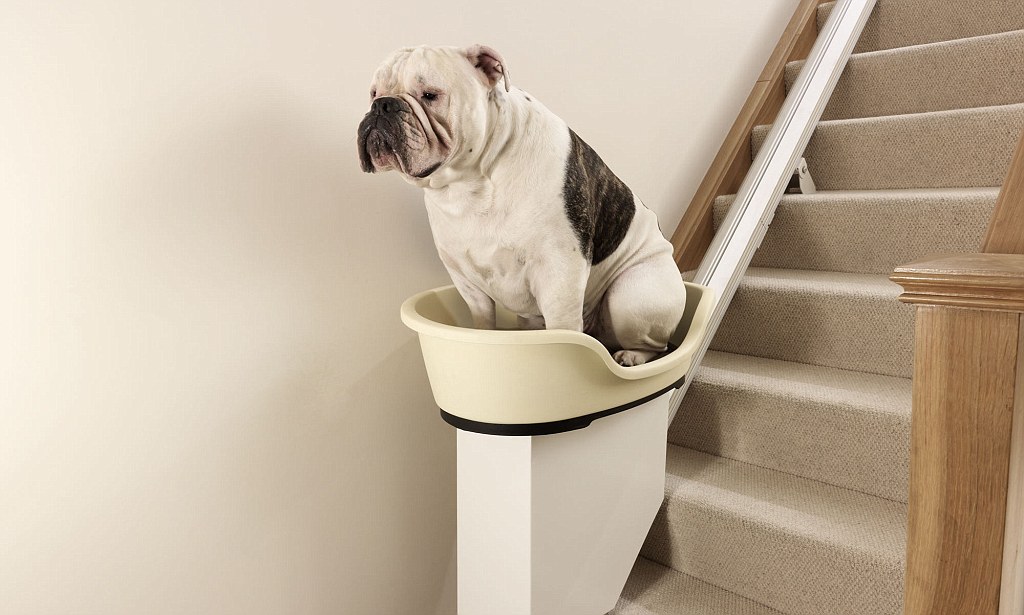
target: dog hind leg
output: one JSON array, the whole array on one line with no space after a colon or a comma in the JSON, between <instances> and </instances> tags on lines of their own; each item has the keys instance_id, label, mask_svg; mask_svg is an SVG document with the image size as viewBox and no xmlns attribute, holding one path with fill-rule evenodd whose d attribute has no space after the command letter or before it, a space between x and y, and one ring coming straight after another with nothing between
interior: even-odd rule
<instances>
[{"instance_id":1,"label":"dog hind leg","mask_svg":"<svg viewBox=\"0 0 1024 615\"><path fill-rule=\"evenodd\" d=\"M604 301L602 318L605 330L597 337L611 349L620 349L612 355L619 364L626 366L641 365L666 350L669 339L679 323L685 308L685 289L677 268L671 259L660 258L645 261L632 266L619 275L608 289Z\"/></svg>"}]
</instances>

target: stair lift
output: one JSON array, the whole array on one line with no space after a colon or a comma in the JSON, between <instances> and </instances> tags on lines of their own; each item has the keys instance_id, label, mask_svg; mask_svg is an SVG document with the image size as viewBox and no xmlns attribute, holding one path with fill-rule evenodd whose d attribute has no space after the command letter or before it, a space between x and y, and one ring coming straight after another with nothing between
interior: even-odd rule
<instances>
[{"instance_id":1,"label":"stair lift","mask_svg":"<svg viewBox=\"0 0 1024 615\"><path fill-rule=\"evenodd\" d=\"M840 0L815 44L692 283L687 283L687 307L671 341L674 350L652 362L630 368L618 365L600 343L583 333L563 330L516 331L514 315L499 310L498 331L473 330L470 312L453 286L426 291L409 298L400 309L403 322L417 332L433 395L445 421L457 428L458 615L603 615L613 609L664 496L666 430L757 247L792 176L811 182L801 156L876 0Z\"/></svg>"}]
</instances>

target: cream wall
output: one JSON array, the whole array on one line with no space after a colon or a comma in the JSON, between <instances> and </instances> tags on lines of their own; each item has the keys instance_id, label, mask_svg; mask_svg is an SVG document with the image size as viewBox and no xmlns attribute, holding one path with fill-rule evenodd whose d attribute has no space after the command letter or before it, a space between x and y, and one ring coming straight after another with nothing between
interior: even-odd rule
<instances>
[{"instance_id":1,"label":"cream wall","mask_svg":"<svg viewBox=\"0 0 1024 615\"><path fill-rule=\"evenodd\" d=\"M354 130L366 108L369 77L386 52L403 45L487 43L505 54L512 82L532 92L571 124L655 211L670 234L797 0L720 0L713 2L460 2L311 0L294 2L84 0L80 2L8 2L0 18L0 289L0 612L14 614L449 614L454 612L454 438L432 404L414 337L400 325L397 308L406 295L447 281L434 252L418 193L397 178L359 173Z\"/></svg>"}]
</instances>

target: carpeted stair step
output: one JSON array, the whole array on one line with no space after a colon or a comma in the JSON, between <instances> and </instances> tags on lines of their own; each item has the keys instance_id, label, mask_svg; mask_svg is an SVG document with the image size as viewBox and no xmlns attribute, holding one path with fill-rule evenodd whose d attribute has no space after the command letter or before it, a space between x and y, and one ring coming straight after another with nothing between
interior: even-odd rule
<instances>
[{"instance_id":1,"label":"carpeted stair step","mask_svg":"<svg viewBox=\"0 0 1024 615\"><path fill-rule=\"evenodd\" d=\"M863 273L888 274L897 266L934 253L974 252L980 248L1000 188L943 188L945 189L856 191L824 191L809 195L795 194L784 195L764 239L751 264L760 267ZM714 222L717 229L734 199L734 194L717 198L714 207Z\"/></svg>"},{"instance_id":2,"label":"carpeted stair step","mask_svg":"<svg viewBox=\"0 0 1024 615\"><path fill-rule=\"evenodd\" d=\"M784 615L777 611L644 558L640 556L636 563L617 606L609 615Z\"/></svg>"},{"instance_id":3,"label":"carpeted stair step","mask_svg":"<svg viewBox=\"0 0 1024 615\"><path fill-rule=\"evenodd\" d=\"M1024 102L1024 30L888 50L853 54L822 116L823 120L872 117L1011 104ZM805 61L788 63L785 73L787 89L794 83Z\"/></svg>"},{"instance_id":4,"label":"carpeted stair step","mask_svg":"<svg viewBox=\"0 0 1024 615\"><path fill-rule=\"evenodd\" d=\"M668 451L665 501L643 549L642 556L720 588L791 615L896 615L901 611L907 505L799 477L671 445Z\"/></svg>"},{"instance_id":5,"label":"carpeted stair step","mask_svg":"<svg viewBox=\"0 0 1024 615\"><path fill-rule=\"evenodd\" d=\"M897 300L902 289L882 275L858 274L777 269L750 268L743 279L711 344L713 350L906 378L912 374L913 309Z\"/></svg>"},{"instance_id":6,"label":"carpeted stair step","mask_svg":"<svg viewBox=\"0 0 1024 615\"><path fill-rule=\"evenodd\" d=\"M819 190L865 190L910 188L987 187L1001 185L1024 124L1024 104L870 118L823 121L818 124L804 153L811 174ZM752 133L752 149L755 156L764 142L770 126L757 126Z\"/></svg>"},{"instance_id":7,"label":"carpeted stair step","mask_svg":"<svg viewBox=\"0 0 1024 615\"><path fill-rule=\"evenodd\" d=\"M912 380L720 352L708 352L669 430L669 443L905 503L908 497L909 452Z\"/></svg>"},{"instance_id":8,"label":"carpeted stair step","mask_svg":"<svg viewBox=\"0 0 1024 615\"><path fill-rule=\"evenodd\" d=\"M1014 30L1024 29L1024 4L1019 0L878 0L875 9L867 22L854 52L881 50L970 37ZM837 3L828 2L819 6L817 18L819 32Z\"/></svg>"}]
</instances>

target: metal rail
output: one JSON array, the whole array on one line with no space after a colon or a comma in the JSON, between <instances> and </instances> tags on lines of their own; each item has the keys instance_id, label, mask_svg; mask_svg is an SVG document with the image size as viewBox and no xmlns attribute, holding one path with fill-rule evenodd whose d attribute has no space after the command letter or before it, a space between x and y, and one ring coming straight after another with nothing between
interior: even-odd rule
<instances>
[{"instance_id":1,"label":"metal rail","mask_svg":"<svg viewBox=\"0 0 1024 615\"><path fill-rule=\"evenodd\" d=\"M809 56L741 185L730 209L696 273L694 282L712 288L716 301L706 334L694 357L688 380L672 397L669 419L671 423L743 276L772 219L783 192L845 67L854 47L875 4L875 0L840 0L818 36Z\"/></svg>"}]
</instances>

